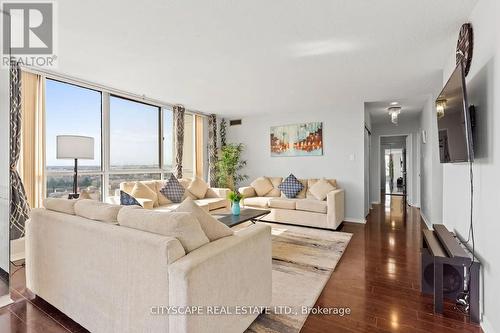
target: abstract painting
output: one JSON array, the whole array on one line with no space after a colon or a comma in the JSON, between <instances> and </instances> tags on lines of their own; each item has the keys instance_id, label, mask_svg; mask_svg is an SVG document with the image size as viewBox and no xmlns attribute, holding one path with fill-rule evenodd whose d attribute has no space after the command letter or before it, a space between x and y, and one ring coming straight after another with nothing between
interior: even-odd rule
<instances>
[{"instance_id":1,"label":"abstract painting","mask_svg":"<svg viewBox=\"0 0 500 333\"><path fill-rule=\"evenodd\" d=\"M323 155L323 145L322 122L312 122L308 123L304 123L289 125L271 127L270 138L271 156L275 157L282 156L319 156Z\"/></svg>"}]
</instances>

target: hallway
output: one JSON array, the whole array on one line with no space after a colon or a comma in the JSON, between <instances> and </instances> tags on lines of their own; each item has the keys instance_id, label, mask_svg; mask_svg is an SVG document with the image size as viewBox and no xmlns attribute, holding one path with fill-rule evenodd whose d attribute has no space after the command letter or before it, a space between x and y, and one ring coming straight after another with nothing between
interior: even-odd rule
<instances>
[{"instance_id":1,"label":"hallway","mask_svg":"<svg viewBox=\"0 0 500 333\"><path fill-rule=\"evenodd\" d=\"M443 316L433 314L433 297L421 295L419 278L421 229L426 228L424 222L420 219L419 210L414 208L407 208L406 220L404 216L404 208L401 196L385 196L386 200L385 205L376 205L370 212L366 225L351 223L346 223L342 231L353 233L353 238L340 262L315 305L325 307L351 307L351 315L342 317L329 315L310 315L301 332L450 332L482 332L478 326L467 323L466 317L453 308L454 304L445 302L445 312Z\"/></svg>"}]
</instances>

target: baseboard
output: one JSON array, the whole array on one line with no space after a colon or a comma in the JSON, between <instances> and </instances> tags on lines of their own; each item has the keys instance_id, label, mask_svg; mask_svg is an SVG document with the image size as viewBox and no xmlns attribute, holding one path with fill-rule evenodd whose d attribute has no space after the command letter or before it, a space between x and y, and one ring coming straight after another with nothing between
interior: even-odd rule
<instances>
[{"instance_id":1,"label":"baseboard","mask_svg":"<svg viewBox=\"0 0 500 333\"><path fill-rule=\"evenodd\" d=\"M495 331L493 328L493 327L485 315L483 315L482 318L481 325L480 325L483 332L486 333L495 333Z\"/></svg>"},{"instance_id":2,"label":"baseboard","mask_svg":"<svg viewBox=\"0 0 500 333\"><path fill-rule=\"evenodd\" d=\"M420 215L422 219L430 231L431 230L433 229L432 227L432 223L430 221L425 215L422 211L420 211Z\"/></svg>"},{"instance_id":3,"label":"baseboard","mask_svg":"<svg viewBox=\"0 0 500 333\"><path fill-rule=\"evenodd\" d=\"M356 218L345 217L344 220L346 222L359 223L364 224L366 223L366 219L362 219Z\"/></svg>"},{"instance_id":4,"label":"baseboard","mask_svg":"<svg viewBox=\"0 0 500 333\"><path fill-rule=\"evenodd\" d=\"M11 261L15 262L16 261L25 259L25 239L26 238L22 237L18 239L16 239L11 241Z\"/></svg>"}]
</instances>

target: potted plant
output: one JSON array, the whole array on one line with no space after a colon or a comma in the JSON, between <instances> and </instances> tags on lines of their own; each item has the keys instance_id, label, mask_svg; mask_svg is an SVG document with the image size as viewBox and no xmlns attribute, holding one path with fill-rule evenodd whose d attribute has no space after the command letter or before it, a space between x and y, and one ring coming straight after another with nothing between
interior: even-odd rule
<instances>
[{"instance_id":1,"label":"potted plant","mask_svg":"<svg viewBox=\"0 0 500 333\"><path fill-rule=\"evenodd\" d=\"M240 202L243 198L243 195L241 194L237 191L230 191L228 194L228 198L231 202L232 203L231 210L233 215L239 215L240 213Z\"/></svg>"},{"instance_id":2,"label":"potted plant","mask_svg":"<svg viewBox=\"0 0 500 333\"><path fill-rule=\"evenodd\" d=\"M246 166L246 161L241 159L241 155L244 148L243 144L227 144L221 148L221 152L218 159L217 164L217 182L219 187L231 188L229 189L234 190L237 188L237 184L243 181L249 177L239 172Z\"/></svg>"}]
</instances>

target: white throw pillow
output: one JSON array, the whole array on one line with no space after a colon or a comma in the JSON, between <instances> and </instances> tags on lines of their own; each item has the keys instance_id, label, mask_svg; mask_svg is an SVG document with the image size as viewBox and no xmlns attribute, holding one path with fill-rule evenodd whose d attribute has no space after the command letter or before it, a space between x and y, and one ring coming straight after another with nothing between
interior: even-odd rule
<instances>
[{"instance_id":1,"label":"white throw pillow","mask_svg":"<svg viewBox=\"0 0 500 333\"><path fill-rule=\"evenodd\" d=\"M136 182L130 194L132 196L137 199L148 199L152 201L153 201L153 206L156 207L158 206L158 197L155 190L143 183L138 181L139 182Z\"/></svg>"},{"instance_id":2,"label":"white throw pillow","mask_svg":"<svg viewBox=\"0 0 500 333\"><path fill-rule=\"evenodd\" d=\"M128 206L121 209L118 215L118 221L121 226L137 229L170 237L177 238L187 253L192 251L208 243L209 240L203 231L198 221L193 214L177 212L161 212L142 209L137 206Z\"/></svg>"},{"instance_id":3,"label":"white throw pillow","mask_svg":"<svg viewBox=\"0 0 500 333\"><path fill-rule=\"evenodd\" d=\"M88 219L110 223L116 223L118 214L123 207L123 206L105 203L90 199L81 199L76 202L74 206L75 214Z\"/></svg>"},{"instance_id":4,"label":"white throw pillow","mask_svg":"<svg viewBox=\"0 0 500 333\"><path fill-rule=\"evenodd\" d=\"M328 193L336 189L335 188L335 187L330 184L330 182L323 178L318 181L313 185L311 187L309 190L314 197L319 200L325 200L327 196Z\"/></svg>"},{"instance_id":5,"label":"white throw pillow","mask_svg":"<svg viewBox=\"0 0 500 333\"><path fill-rule=\"evenodd\" d=\"M43 200L43 206L48 210L59 212L72 215L75 215L75 212L74 207L77 200L72 200L61 198L47 198Z\"/></svg>"},{"instance_id":6,"label":"white throw pillow","mask_svg":"<svg viewBox=\"0 0 500 333\"><path fill-rule=\"evenodd\" d=\"M233 235L234 233L230 228L215 218L199 206L191 199L187 197L175 210L175 212L179 212L192 213L196 218L200 224L202 229L210 241L214 241L220 238Z\"/></svg>"},{"instance_id":7,"label":"white throw pillow","mask_svg":"<svg viewBox=\"0 0 500 333\"><path fill-rule=\"evenodd\" d=\"M270 191L274 189L273 185L270 180L266 177L259 177L251 183L251 185L255 190L257 194L257 196L262 197L269 193Z\"/></svg>"},{"instance_id":8,"label":"white throw pillow","mask_svg":"<svg viewBox=\"0 0 500 333\"><path fill-rule=\"evenodd\" d=\"M191 182L187 189L188 191L194 195L199 199L201 199L205 198L205 195L209 187L207 183L199 177L195 177Z\"/></svg>"}]
</instances>

